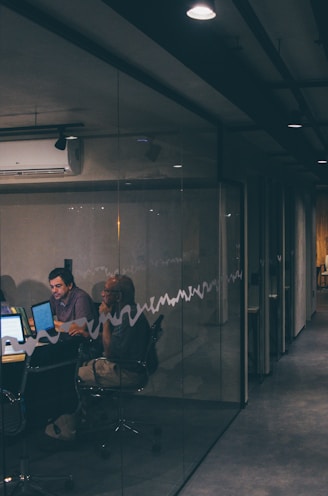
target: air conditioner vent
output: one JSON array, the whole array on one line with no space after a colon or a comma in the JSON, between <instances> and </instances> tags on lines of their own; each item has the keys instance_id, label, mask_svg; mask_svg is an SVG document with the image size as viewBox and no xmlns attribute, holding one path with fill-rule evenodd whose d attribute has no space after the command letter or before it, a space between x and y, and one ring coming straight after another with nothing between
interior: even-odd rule
<instances>
[{"instance_id":1,"label":"air conditioner vent","mask_svg":"<svg viewBox=\"0 0 328 496\"><path fill-rule=\"evenodd\" d=\"M37 169L15 170L0 170L0 176L14 176L20 178L18 177L33 176L57 176L59 175L64 176L65 174L65 170L66 169L63 168L59 169Z\"/></svg>"},{"instance_id":2,"label":"air conditioner vent","mask_svg":"<svg viewBox=\"0 0 328 496\"><path fill-rule=\"evenodd\" d=\"M0 142L0 178L7 176L18 178L37 176L50 177L55 176L78 175L81 171L81 148L80 140L67 140L67 145L65 150L59 150L54 147L54 140L43 139L41 140L29 140Z\"/></svg>"}]
</instances>

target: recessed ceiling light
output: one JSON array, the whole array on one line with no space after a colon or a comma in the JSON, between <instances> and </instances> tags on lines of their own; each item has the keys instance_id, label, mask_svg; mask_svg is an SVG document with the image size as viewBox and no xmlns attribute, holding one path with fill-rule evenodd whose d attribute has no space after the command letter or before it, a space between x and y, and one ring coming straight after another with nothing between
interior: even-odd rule
<instances>
[{"instance_id":1,"label":"recessed ceiling light","mask_svg":"<svg viewBox=\"0 0 328 496\"><path fill-rule=\"evenodd\" d=\"M293 128L295 129L302 128L303 126L303 122L301 113L298 111L293 111L291 114L290 120L289 120L288 124L287 124L289 128Z\"/></svg>"},{"instance_id":2,"label":"recessed ceiling light","mask_svg":"<svg viewBox=\"0 0 328 496\"><path fill-rule=\"evenodd\" d=\"M193 19L198 20L210 20L216 17L216 15L214 7L214 3L213 1L205 0L204 1L200 0L201 1L194 1L190 7L191 8L187 10L187 16Z\"/></svg>"},{"instance_id":3,"label":"recessed ceiling light","mask_svg":"<svg viewBox=\"0 0 328 496\"><path fill-rule=\"evenodd\" d=\"M297 123L289 123L288 126L290 128L296 129L304 127L301 125L303 124Z\"/></svg>"}]
</instances>

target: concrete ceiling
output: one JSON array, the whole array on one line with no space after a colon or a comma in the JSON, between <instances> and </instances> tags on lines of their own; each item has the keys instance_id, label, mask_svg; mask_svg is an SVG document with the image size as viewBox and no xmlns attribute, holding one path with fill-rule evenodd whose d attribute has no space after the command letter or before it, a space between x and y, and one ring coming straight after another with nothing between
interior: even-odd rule
<instances>
[{"instance_id":1,"label":"concrete ceiling","mask_svg":"<svg viewBox=\"0 0 328 496\"><path fill-rule=\"evenodd\" d=\"M328 15L328 3L321 0L216 0L217 18L206 23L191 20L185 16L185 2L174 0L157 1L151 0L30 0L0 0L0 139L16 136L9 128L66 123L84 123L78 130L81 136L117 132L117 104L118 74L116 69L120 69L122 128L125 133L143 129L156 130L174 119L174 107L158 95L167 96L212 122L221 124L228 133L238 134L274 159L286 173L308 178L319 185L328 184L328 166L317 164L317 158L327 158L328 124L328 36L324 25ZM302 113L304 128L292 131L287 126L290 115L296 109ZM144 92L143 85L131 84L131 75L152 89ZM136 101L144 107L143 113L134 111ZM185 122L190 121L190 113L186 111Z\"/></svg>"}]
</instances>

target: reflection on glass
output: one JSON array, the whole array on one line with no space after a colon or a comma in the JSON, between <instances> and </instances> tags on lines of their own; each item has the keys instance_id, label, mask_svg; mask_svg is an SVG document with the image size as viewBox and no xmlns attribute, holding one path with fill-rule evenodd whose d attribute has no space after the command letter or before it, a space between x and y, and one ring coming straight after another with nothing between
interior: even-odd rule
<instances>
[{"instance_id":1,"label":"reflection on glass","mask_svg":"<svg viewBox=\"0 0 328 496\"><path fill-rule=\"evenodd\" d=\"M119 433L108 432L110 459L105 463L96 449L101 439L81 435L74 451L62 450L53 470L63 471L68 465L76 479L80 495L104 494L109 495L174 494L240 409L240 369L241 287L243 276L241 260L240 186L219 183L217 179L217 130L201 118L137 82L105 66L102 72L109 82L110 94L101 96L108 107L108 127L97 134L96 130L84 138L83 174L49 188L52 179L41 180L37 192L28 189L31 179L26 180L26 191L0 195L1 287L10 304L25 308L29 319L32 304L51 298L47 275L52 267L62 266L64 260L72 260L74 277L78 286L90 294L95 305L118 293L109 293L105 282L117 273L131 277L136 289L132 324L143 313L151 325L160 314L164 314L163 335L157 344L158 366L143 389L124 398L124 415L149 426L162 427L161 450L154 453L148 438L119 429ZM39 445L33 442L28 446L36 471L47 472L54 453L41 453ZM18 363L3 365L2 382L14 388L12 378L22 373ZM100 419L103 411L114 421L117 417L117 405L113 396L104 406L95 400ZM4 458L12 464L19 459L19 443L14 443L5 452ZM101 331L101 325L94 327L92 322L86 322L90 339L95 340ZM30 337L25 344L27 353L33 355L35 340ZM147 94L148 108L140 108L138 94ZM46 427L39 423L29 432L32 439ZM118 109L119 115L113 118L112 108ZM106 324L106 317L100 317L100 324ZM113 313L112 324L118 326ZM55 348L58 342L48 346Z\"/></svg>"}]
</instances>

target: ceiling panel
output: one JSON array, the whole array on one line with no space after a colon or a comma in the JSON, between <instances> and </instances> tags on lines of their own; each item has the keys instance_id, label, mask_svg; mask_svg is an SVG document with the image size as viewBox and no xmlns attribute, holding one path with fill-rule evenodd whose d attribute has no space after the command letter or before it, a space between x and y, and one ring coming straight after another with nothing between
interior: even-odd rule
<instances>
[{"instance_id":1,"label":"ceiling panel","mask_svg":"<svg viewBox=\"0 0 328 496\"><path fill-rule=\"evenodd\" d=\"M163 4L152 0L105 0L30 0L0 0L0 61L2 69L0 84L0 128L28 125L68 122L84 122L82 134L88 135L115 132L117 128L117 86L119 77L123 89L120 104L124 114L124 132L131 132L135 129L157 129L165 124L171 128L174 124L174 106L167 103L166 96L214 123L223 124L229 132L237 132L270 156L275 153L275 160L282 165L287 162L317 175L316 182L328 181L324 167L316 168L316 157L327 153L328 71L325 31L319 25L328 8L317 0L276 0L270 3L259 0L216 0L217 16L213 22L197 24L184 16L183 2L168 0ZM296 133L286 128L290 111L299 108L305 115L306 127ZM136 77L153 90L144 92L144 85L133 83L131 77ZM143 103L145 111L135 113L135 100ZM190 113L185 111L185 121L190 123Z\"/></svg>"}]
</instances>

